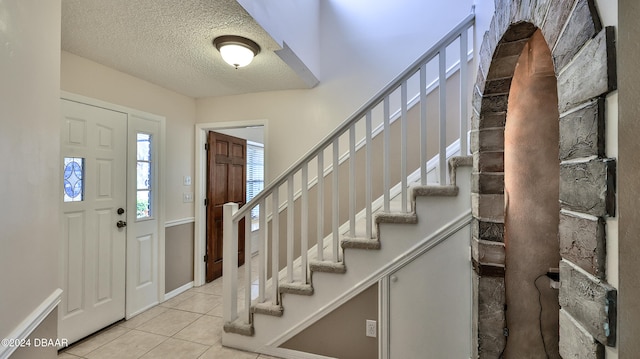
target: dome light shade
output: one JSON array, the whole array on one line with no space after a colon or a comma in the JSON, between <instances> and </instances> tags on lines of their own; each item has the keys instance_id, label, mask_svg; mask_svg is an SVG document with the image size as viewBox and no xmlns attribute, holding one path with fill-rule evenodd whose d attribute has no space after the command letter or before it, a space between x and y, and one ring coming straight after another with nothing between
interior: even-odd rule
<instances>
[{"instance_id":1,"label":"dome light shade","mask_svg":"<svg viewBox=\"0 0 640 359\"><path fill-rule=\"evenodd\" d=\"M254 57L260 52L260 48L258 44L251 40L243 37L231 35L219 36L213 40L213 44L219 51L224 61L233 66L237 69L237 68L246 66L251 63Z\"/></svg>"}]
</instances>

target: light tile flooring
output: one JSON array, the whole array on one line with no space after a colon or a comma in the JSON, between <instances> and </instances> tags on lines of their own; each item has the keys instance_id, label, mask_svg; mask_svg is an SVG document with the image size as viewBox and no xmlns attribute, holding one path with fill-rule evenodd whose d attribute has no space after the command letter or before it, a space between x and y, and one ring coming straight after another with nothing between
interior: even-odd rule
<instances>
[{"instance_id":1,"label":"light tile flooring","mask_svg":"<svg viewBox=\"0 0 640 359\"><path fill-rule=\"evenodd\" d=\"M222 278L200 287L190 289L179 295L144 312L129 320L118 323L61 351L58 356L59 359L70 359L85 358L89 359L110 358L152 358L156 359L169 358L199 358L204 359L213 358L236 359L265 359L274 357L225 348L221 346L222 324Z\"/></svg>"}]
</instances>

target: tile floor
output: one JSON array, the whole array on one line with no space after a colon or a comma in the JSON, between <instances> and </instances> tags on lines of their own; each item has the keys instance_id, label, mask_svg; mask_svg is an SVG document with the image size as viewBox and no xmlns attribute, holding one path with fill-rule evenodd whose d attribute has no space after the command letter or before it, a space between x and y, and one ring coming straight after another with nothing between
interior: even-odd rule
<instances>
[{"instance_id":1,"label":"tile floor","mask_svg":"<svg viewBox=\"0 0 640 359\"><path fill-rule=\"evenodd\" d=\"M58 359L70 359L85 358L89 359L110 358L152 358L156 359L169 358L195 358L206 359L213 358L236 359L265 359L274 357L225 348L221 346L222 324L222 278L200 287L192 288L175 297L148 310L127 321L120 322L59 352Z\"/></svg>"}]
</instances>

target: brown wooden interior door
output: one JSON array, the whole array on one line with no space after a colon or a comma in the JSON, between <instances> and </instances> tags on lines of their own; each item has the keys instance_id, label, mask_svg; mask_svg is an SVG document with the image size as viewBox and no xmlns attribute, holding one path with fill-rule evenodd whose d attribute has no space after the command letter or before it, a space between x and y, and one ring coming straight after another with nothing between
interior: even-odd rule
<instances>
[{"instance_id":1,"label":"brown wooden interior door","mask_svg":"<svg viewBox=\"0 0 640 359\"><path fill-rule=\"evenodd\" d=\"M246 203L246 140L210 131L208 135L207 168L208 172L207 187L207 246L206 281L209 282L222 276L223 234L223 204L231 202L238 203L240 207ZM238 266L244 264L244 243L245 223L243 219L239 224L238 233Z\"/></svg>"}]
</instances>

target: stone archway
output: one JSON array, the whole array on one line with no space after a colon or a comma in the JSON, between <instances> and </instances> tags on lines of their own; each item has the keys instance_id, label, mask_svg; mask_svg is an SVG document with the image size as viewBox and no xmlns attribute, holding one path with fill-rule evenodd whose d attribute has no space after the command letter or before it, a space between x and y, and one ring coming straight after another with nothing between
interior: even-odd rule
<instances>
[{"instance_id":1,"label":"stone archway","mask_svg":"<svg viewBox=\"0 0 640 359\"><path fill-rule=\"evenodd\" d=\"M552 53L558 89L560 179L559 247L562 259L560 263L560 355L565 357L600 358L604 356L604 345L614 346L616 334L616 290L606 284L604 218L614 215L615 160L605 158L604 128L606 121L604 109L604 96L616 88L614 28L602 28L593 0L496 0L494 17L480 49L480 66L474 90L471 145L474 159L474 172L472 181L474 292L474 333L477 340L476 355L481 358L498 358L506 345L505 298L504 201L504 134L509 93L517 61L524 47L536 30L540 29Z\"/></svg>"}]
</instances>

